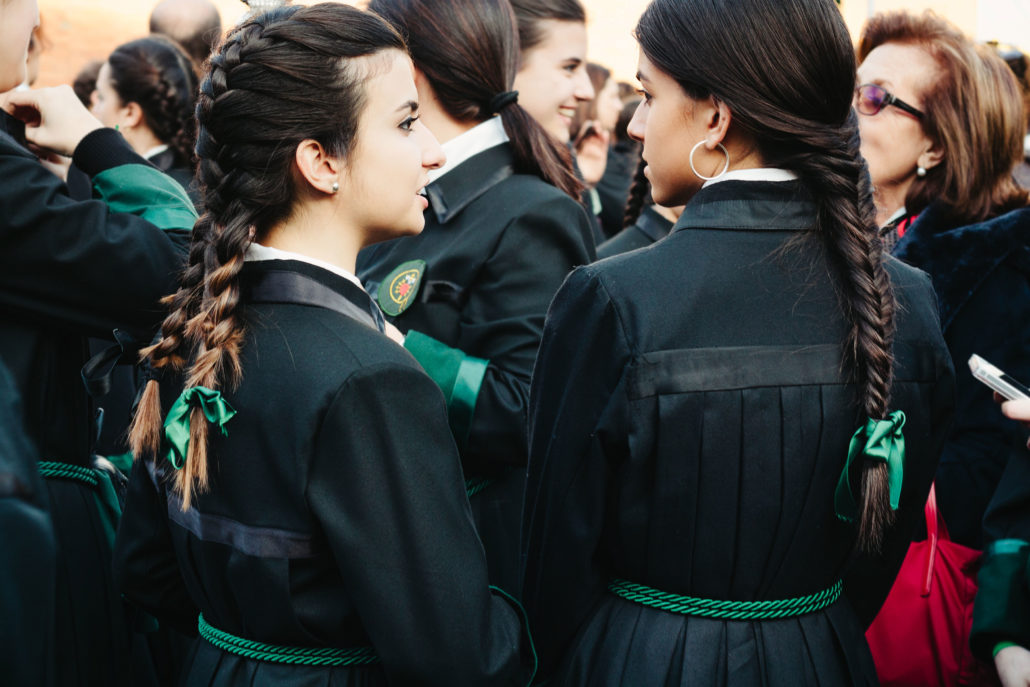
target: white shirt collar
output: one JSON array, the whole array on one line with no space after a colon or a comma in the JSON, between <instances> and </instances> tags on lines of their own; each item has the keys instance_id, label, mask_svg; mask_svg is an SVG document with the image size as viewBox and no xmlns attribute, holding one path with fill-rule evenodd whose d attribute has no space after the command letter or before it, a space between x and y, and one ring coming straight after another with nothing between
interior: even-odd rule
<instances>
[{"instance_id":1,"label":"white shirt collar","mask_svg":"<svg viewBox=\"0 0 1030 687\"><path fill-rule=\"evenodd\" d=\"M446 162L443 167L429 171L430 182L435 181L465 161L479 153L509 140L500 117L496 116L488 119L456 137L441 145L446 157Z\"/></svg>"},{"instance_id":2,"label":"white shirt collar","mask_svg":"<svg viewBox=\"0 0 1030 687\"><path fill-rule=\"evenodd\" d=\"M250 244L244 256L245 261L292 260L308 263L332 272L352 282L360 288L364 289L359 279L352 273L345 269L327 262L301 254L255 243Z\"/></svg>"},{"instance_id":3,"label":"white shirt collar","mask_svg":"<svg viewBox=\"0 0 1030 687\"><path fill-rule=\"evenodd\" d=\"M906 210L904 206L902 206L894 213L887 219L883 226L885 227L900 219L905 216Z\"/></svg>"},{"instance_id":4,"label":"white shirt collar","mask_svg":"<svg viewBox=\"0 0 1030 687\"><path fill-rule=\"evenodd\" d=\"M799 177L794 173L788 170L777 168L754 168L730 171L714 179L709 180L704 183L702 189L719 182L734 180L741 181L761 181L782 182L795 180Z\"/></svg>"},{"instance_id":5,"label":"white shirt collar","mask_svg":"<svg viewBox=\"0 0 1030 687\"><path fill-rule=\"evenodd\" d=\"M143 158L148 160L157 155L164 152L170 148L167 144L163 144L154 147L145 152L142 156Z\"/></svg>"}]
</instances>

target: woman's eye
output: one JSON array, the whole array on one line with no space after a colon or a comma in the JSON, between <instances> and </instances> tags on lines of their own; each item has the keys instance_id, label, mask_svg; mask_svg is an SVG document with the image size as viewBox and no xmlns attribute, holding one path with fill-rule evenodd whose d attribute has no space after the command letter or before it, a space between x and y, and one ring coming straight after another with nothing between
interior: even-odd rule
<instances>
[{"instance_id":1,"label":"woman's eye","mask_svg":"<svg viewBox=\"0 0 1030 687\"><path fill-rule=\"evenodd\" d=\"M651 94L646 91L642 89L636 89L636 93L643 98L646 103L650 103L652 98Z\"/></svg>"},{"instance_id":2,"label":"woman's eye","mask_svg":"<svg viewBox=\"0 0 1030 687\"><path fill-rule=\"evenodd\" d=\"M407 118L399 125L402 130L409 132L412 130L413 124L420 118L417 116L413 116Z\"/></svg>"}]
</instances>

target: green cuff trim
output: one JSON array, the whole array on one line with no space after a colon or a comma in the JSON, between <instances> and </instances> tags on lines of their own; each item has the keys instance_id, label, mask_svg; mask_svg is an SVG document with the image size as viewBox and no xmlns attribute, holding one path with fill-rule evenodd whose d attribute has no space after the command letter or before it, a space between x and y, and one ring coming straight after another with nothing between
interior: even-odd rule
<instances>
[{"instance_id":1,"label":"green cuff trim","mask_svg":"<svg viewBox=\"0 0 1030 687\"><path fill-rule=\"evenodd\" d=\"M1030 591L1027 586L1027 557L1028 547L1007 543L1014 540L998 540L988 547L990 554L983 557L977 577L978 587L974 607L970 643L974 655L989 661L996 644L1002 641L1013 641L1022 646L1030 646L1030 615L1025 612L1030 606ZM1014 552L999 553L999 549L1014 549Z\"/></svg>"},{"instance_id":2,"label":"green cuff trim","mask_svg":"<svg viewBox=\"0 0 1030 687\"><path fill-rule=\"evenodd\" d=\"M985 559L995 555L1018 554L1022 548L1030 546L1030 542L1019 539L1001 539L993 542L986 547L983 555Z\"/></svg>"},{"instance_id":3,"label":"green cuff trim","mask_svg":"<svg viewBox=\"0 0 1030 687\"><path fill-rule=\"evenodd\" d=\"M125 164L100 172L93 179L93 189L96 197L105 202L112 211L134 214L165 230L178 229L191 231L198 217L192 203L183 188L173 179L149 165Z\"/></svg>"},{"instance_id":4,"label":"green cuff trim","mask_svg":"<svg viewBox=\"0 0 1030 687\"><path fill-rule=\"evenodd\" d=\"M1015 646L1019 646L1017 643L1009 641L1001 641L996 644L993 650L992 657L996 657L1000 651L1004 650L1003 649Z\"/></svg>"},{"instance_id":5,"label":"green cuff trim","mask_svg":"<svg viewBox=\"0 0 1030 687\"><path fill-rule=\"evenodd\" d=\"M489 362L483 359L475 358L419 332L412 330L406 334L404 346L416 359L441 390L447 403L449 422L460 451L465 449L476 403Z\"/></svg>"}]
</instances>

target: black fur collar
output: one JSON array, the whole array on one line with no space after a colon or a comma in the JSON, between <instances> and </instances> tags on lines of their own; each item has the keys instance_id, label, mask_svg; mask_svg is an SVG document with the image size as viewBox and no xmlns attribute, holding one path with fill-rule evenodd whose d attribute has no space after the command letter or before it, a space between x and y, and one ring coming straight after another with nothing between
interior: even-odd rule
<instances>
[{"instance_id":1,"label":"black fur collar","mask_svg":"<svg viewBox=\"0 0 1030 687\"><path fill-rule=\"evenodd\" d=\"M896 257L927 272L931 278L939 301L942 329L946 330L956 315L977 289L1000 264L1014 254L1024 265L1030 265L1030 208L1019 209L980 223L955 227L943 206L935 203L922 212L897 243L893 252Z\"/></svg>"}]
</instances>

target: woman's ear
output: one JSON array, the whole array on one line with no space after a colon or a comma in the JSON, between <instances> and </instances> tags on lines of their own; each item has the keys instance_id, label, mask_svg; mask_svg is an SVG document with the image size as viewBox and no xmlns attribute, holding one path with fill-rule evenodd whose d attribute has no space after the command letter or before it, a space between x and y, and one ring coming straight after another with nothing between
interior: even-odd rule
<instances>
[{"instance_id":1,"label":"woman's ear","mask_svg":"<svg viewBox=\"0 0 1030 687\"><path fill-rule=\"evenodd\" d=\"M130 129L138 127L144 123L144 117L142 109L138 103L134 102L129 102L122 107L122 110L124 119L122 125L123 128Z\"/></svg>"},{"instance_id":2,"label":"woman's ear","mask_svg":"<svg viewBox=\"0 0 1030 687\"><path fill-rule=\"evenodd\" d=\"M932 143L929 148L922 153L917 160L917 164L927 170L934 168L942 162L945 156L944 148L937 143Z\"/></svg>"},{"instance_id":3,"label":"woman's ear","mask_svg":"<svg viewBox=\"0 0 1030 687\"><path fill-rule=\"evenodd\" d=\"M313 190L331 195L336 193L339 189L343 171L341 162L334 157L330 156L320 143L312 139L304 139L297 147L295 154L295 161L300 175L310 186Z\"/></svg>"},{"instance_id":4,"label":"woman's ear","mask_svg":"<svg viewBox=\"0 0 1030 687\"><path fill-rule=\"evenodd\" d=\"M707 118L706 125L705 147L709 150L714 150L716 146L722 143L726 137L732 120L732 113L729 107L721 100L713 96L709 96L704 109Z\"/></svg>"}]
</instances>

